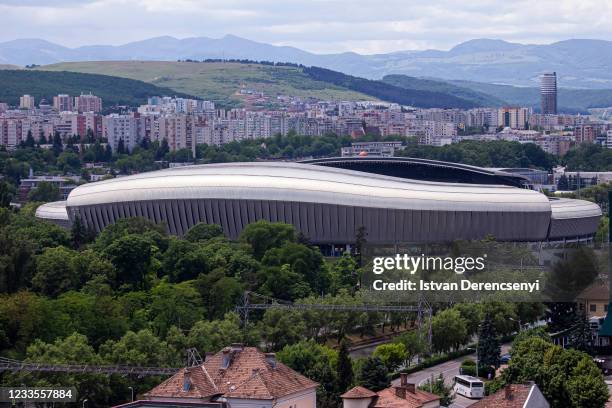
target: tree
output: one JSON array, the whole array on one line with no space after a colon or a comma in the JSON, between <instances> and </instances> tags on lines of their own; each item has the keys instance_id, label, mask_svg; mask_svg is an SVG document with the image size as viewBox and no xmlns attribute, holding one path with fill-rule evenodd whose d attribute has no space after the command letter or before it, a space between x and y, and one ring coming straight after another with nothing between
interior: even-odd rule
<instances>
[{"instance_id":1,"label":"tree","mask_svg":"<svg viewBox=\"0 0 612 408\"><path fill-rule=\"evenodd\" d=\"M363 362L357 375L357 380L358 384L373 391L379 391L389 387L388 371L386 366L380 358L372 356L368 358Z\"/></svg>"},{"instance_id":2,"label":"tree","mask_svg":"<svg viewBox=\"0 0 612 408\"><path fill-rule=\"evenodd\" d=\"M172 284L162 281L151 290L151 303L149 312L153 317L151 320L151 325L160 337L165 337L170 327L175 326L181 329L190 329L194 323L202 318L202 301L192 282L189 281L176 284Z\"/></svg>"},{"instance_id":3,"label":"tree","mask_svg":"<svg viewBox=\"0 0 612 408\"><path fill-rule=\"evenodd\" d=\"M601 372L588 354L576 350L564 349L537 335L535 336L525 336L519 341L514 341L512 349L512 358L507 369L503 373L505 383L521 383L527 381L535 381L553 408L571 408L594 407L603 408L608 398L608 391Z\"/></svg>"},{"instance_id":4,"label":"tree","mask_svg":"<svg viewBox=\"0 0 612 408\"><path fill-rule=\"evenodd\" d=\"M365 226L359 226L356 233L355 246L355 252L358 257L358 265L363 267L363 252L364 248L367 243L367 232Z\"/></svg>"},{"instance_id":5,"label":"tree","mask_svg":"<svg viewBox=\"0 0 612 408\"><path fill-rule=\"evenodd\" d=\"M73 248L78 249L82 247L86 244L92 242L95 238L95 232L85 226L81 219L81 217L77 216L74 221L71 228L71 234L72 238Z\"/></svg>"},{"instance_id":6,"label":"tree","mask_svg":"<svg viewBox=\"0 0 612 408\"><path fill-rule=\"evenodd\" d=\"M432 319L432 341L434 350L440 352L445 352L458 347L466 342L467 338L467 323L457 310L447 309L436 314Z\"/></svg>"},{"instance_id":7,"label":"tree","mask_svg":"<svg viewBox=\"0 0 612 408\"><path fill-rule=\"evenodd\" d=\"M435 380L432 373L431 378L427 380L424 384L419 386L419 390L420 389L424 391L430 392L440 397L440 406L448 406L452 404L454 397L452 394L452 388L446 384L441 372Z\"/></svg>"},{"instance_id":8,"label":"tree","mask_svg":"<svg viewBox=\"0 0 612 408\"><path fill-rule=\"evenodd\" d=\"M373 354L374 357L378 357L385 365L388 371L391 372L397 369L406 359L406 351L405 347L403 343L391 343L387 344L382 344L376 347Z\"/></svg>"},{"instance_id":9,"label":"tree","mask_svg":"<svg viewBox=\"0 0 612 408\"><path fill-rule=\"evenodd\" d=\"M125 146L123 138L120 138L117 145L117 154L125 154L126 152Z\"/></svg>"},{"instance_id":10,"label":"tree","mask_svg":"<svg viewBox=\"0 0 612 408\"><path fill-rule=\"evenodd\" d=\"M348 347L348 343L345 339L340 344L340 349L338 355L338 359L337 363L336 368L337 387L338 393L342 393L346 391L353 383L353 371L352 362L349 353Z\"/></svg>"},{"instance_id":11,"label":"tree","mask_svg":"<svg viewBox=\"0 0 612 408\"><path fill-rule=\"evenodd\" d=\"M323 407L329 408L338 407L339 402L339 395L336 391L336 382L335 369L332 362L337 360L337 352L325 346L317 344L314 340L303 340L294 344L285 346L281 351L277 353L278 359L288 366L320 384L317 390L317 402Z\"/></svg>"},{"instance_id":12,"label":"tree","mask_svg":"<svg viewBox=\"0 0 612 408\"><path fill-rule=\"evenodd\" d=\"M8 183L4 181L0 181L0 208L9 208L15 193L14 187Z\"/></svg>"},{"instance_id":13,"label":"tree","mask_svg":"<svg viewBox=\"0 0 612 408\"><path fill-rule=\"evenodd\" d=\"M268 249L262 259L262 264L270 266L281 267L288 264L291 272L299 275L301 279L306 282L315 293L321 293L327 288L327 271L321 252L317 249L293 242L284 242L281 246Z\"/></svg>"},{"instance_id":14,"label":"tree","mask_svg":"<svg viewBox=\"0 0 612 408\"><path fill-rule=\"evenodd\" d=\"M40 181L36 187L29 192L28 197L29 201L40 202L47 202L56 201L60 199L60 193L59 189L57 185L53 183L45 181Z\"/></svg>"},{"instance_id":15,"label":"tree","mask_svg":"<svg viewBox=\"0 0 612 408\"><path fill-rule=\"evenodd\" d=\"M216 352L220 350L228 344L235 342L241 342L252 343L249 338L244 338L240 323L240 318L235 312L229 312L220 320L211 320L213 321L200 320L193 325L187 336L187 343L189 347L194 347L202 353L207 352Z\"/></svg>"},{"instance_id":16,"label":"tree","mask_svg":"<svg viewBox=\"0 0 612 408\"><path fill-rule=\"evenodd\" d=\"M240 240L251 245L253 249L253 254L256 259L261 259L267 250L271 248L277 248L288 242L295 242L295 229L292 225L281 223L272 223L265 220L260 220L246 226L243 230L240 236Z\"/></svg>"},{"instance_id":17,"label":"tree","mask_svg":"<svg viewBox=\"0 0 612 408\"><path fill-rule=\"evenodd\" d=\"M58 387L68 384L75 386L79 406L86 397L92 406L108 406L113 405L112 400L113 392L110 377L98 374L83 374L56 373L46 374L21 374L14 380L18 383L25 383L31 386ZM40 340L34 341L27 351L26 361L54 364L79 364L102 365L102 360L89 343L87 337L77 333L73 334L63 339L59 339L52 343L46 343Z\"/></svg>"},{"instance_id":18,"label":"tree","mask_svg":"<svg viewBox=\"0 0 612 408\"><path fill-rule=\"evenodd\" d=\"M63 150L63 142L59 132L55 132L53 137L52 144L52 150L53 152L56 157L60 155L60 154Z\"/></svg>"},{"instance_id":19,"label":"tree","mask_svg":"<svg viewBox=\"0 0 612 408\"><path fill-rule=\"evenodd\" d=\"M70 290L80 288L81 283L84 283L85 277L79 276L75 266L75 258L78 256L77 252L61 246L54 248L48 248L40 255L36 258L36 273L32 280L32 284L35 289L48 296L55 297Z\"/></svg>"},{"instance_id":20,"label":"tree","mask_svg":"<svg viewBox=\"0 0 612 408\"><path fill-rule=\"evenodd\" d=\"M268 350L279 350L289 344L296 343L303 338L305 330L304 322L299 313L295 312L289 312L284 309L267 309L260 323L259 329Z\"/></svg>"},{"instance_id":21,"label":"tree","mask_svg":"<svg viewBox=\"0 0 612 408\"><path fill-rule=\"evenodd\" d=\"M354 257L347 252L338 259L336 261L333 265L330 272L330 293L334 295L337 294L340 289L344 288L352 292L356 290L359 276L358 271L358 264Z\"/></svg>"},{"instance_id":22,"label":"tree","mask_svg":"<svg viewBox=\"0 0 612 408\"><path fill-rule=\"evenodd\" d=\"M428 346L424 335L421 331L417 330L411 330L402 334L395 339L404 345L406 358L405 365L410 366L414 357L426 351Z\"/></svg>"},{"instance_id":23,"label":"tree","mask_svg":"<svg viewBox=\"0 0 612 408\"><path fill-rule=\"evenodd\" d=\"M184 238L191 242L206 241L212 238L219 237L224 235L222 227L220 225L214 224L198 223L188 230Z\"/></svg>"},{"instance_id":24,"label":"tree","mask_svg":"<svg viewBox=\"0 0 612 408\"><path fill-rule=\"evenodd\" d=\"M482 321L478 335L477 353L479 366L486 367L493 367L497 369L499 367L499 363L501 351L501 346L494 327L491 317L489 313L485 313L484 320Z\"/></svg>"},{"instance_id":25,"label":"tree","mask_svg":"<svg viewBox=\"0 0 612 408\"><path fill-rule=\"evenodd\" d=\"M158 262L155 257L157 252L157 248L152 240L144 236L133 234L129 234L115 240L103 251L117 270L117 277L116 286L127 285L133 289L138 288L144 288L148 285L147 280L147 275L155 269L154 264Z\"/></svg>"},{"instance_id":26,"label":"tree","mask_svg":"<svg viewBox=\"0 0 612 408\"><path fill-rule=\"evenodd\" d=\"M569 337L569 346L574 349L588 353L592 350L592 330L590 326L589 321L584 311L575 311L574 323L571 329Z\"/></svg>"}]
</instances>

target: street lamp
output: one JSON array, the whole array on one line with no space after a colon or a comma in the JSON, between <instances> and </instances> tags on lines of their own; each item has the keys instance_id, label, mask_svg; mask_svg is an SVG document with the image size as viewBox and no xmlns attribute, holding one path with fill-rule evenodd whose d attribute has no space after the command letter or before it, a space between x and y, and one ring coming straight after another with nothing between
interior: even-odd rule
<instances>
[{"instance_id":1,"label":"street lamp","mask_svg":"<svg viewBox=\"0 0 612 408\"><path fill-rule=\"evenodd\" d=\"M127 387L130 389L131 393L131 400L133 403L134 399L134 391L132 386Z\"/></svg>"},{"instance_id":2,"label":"street lamp","mask_svg":"<svg viewBox=\"0 0 612 408\"><path fill-rule=\"evenodd\" d=\"M83 400L82 403L82 408L85 408L86 403L88 400L87 398Z\"/></svg>"}]
</instances>

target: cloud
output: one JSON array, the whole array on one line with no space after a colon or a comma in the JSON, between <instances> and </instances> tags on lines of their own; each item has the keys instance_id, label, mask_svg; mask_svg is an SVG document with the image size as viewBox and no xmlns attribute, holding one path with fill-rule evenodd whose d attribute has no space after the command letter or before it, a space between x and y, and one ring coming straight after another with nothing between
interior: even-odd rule
<instances>
[{"instance_id":1,"label":"cloud","mask_svg":"<svg viewBox=\"0 0 612 408\"><path fill-rule=\"evenodd\" d=\"M169 35L181 38L197 36L220 37L226 34L233 34L258 41L299 47L315 52L332 52L355 51L362 53L379 53L410 49L448 49L460 42L475 38L495 38L524 43L545 43L571 38L599 38L612 40L612 2L597 0L467 0L460 2L453 0L389 0L374 2L370 0L174 0L170 2L163 0L0 0L0 41L37 37L72 47L89 44L121 44L154 36Z\"/></svg>"}]
</instances>

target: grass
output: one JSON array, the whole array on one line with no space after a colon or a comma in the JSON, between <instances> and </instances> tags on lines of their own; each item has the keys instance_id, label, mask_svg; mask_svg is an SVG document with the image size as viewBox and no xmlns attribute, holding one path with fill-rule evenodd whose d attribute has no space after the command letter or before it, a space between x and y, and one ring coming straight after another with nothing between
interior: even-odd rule
<instances>
[{"instance_id":1,"label":"grass","mask_svg":"<svg viewBox=\"0 0 612 408\"><path fill-rule=\"evenodd\" d=\"M158 61L106 61L102 62L75 62L61 63L38 67L39 70L56 71L68 71L116 76L144 81L158 86L172 89L176 91L197 96L217 103L224 106L243 106L246 100L239 95L239 91L242 87L262 92L269 96L287 95L308 98L343 100L354 100L373 99L372 97L321 81L314 80L305 75L300 68L271 66L256 64L226 63L163 62Z\"/></svg>"}]
</instances>

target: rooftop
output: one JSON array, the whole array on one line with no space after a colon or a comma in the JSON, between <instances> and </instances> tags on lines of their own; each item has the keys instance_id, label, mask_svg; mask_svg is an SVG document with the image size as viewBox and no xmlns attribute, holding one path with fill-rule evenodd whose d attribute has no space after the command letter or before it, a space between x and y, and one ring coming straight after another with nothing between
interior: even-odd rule
<instances>
[{"instance_id":1,"label":"rooftop","mask_svg":"<svg viewBox=\"0 0 612 408\"><path fill-rule=\"evenodd\" d=\"M310 389L316 388L318 384L277 361L273 354L266 354L254 347L244 347L240 345L232 345L209 357L200 365L181 369L179 372L144 395L149 399L164 398L181 398L210 399L222 395L228 398L271 400Z\"/></svg>"}]
</instances>

